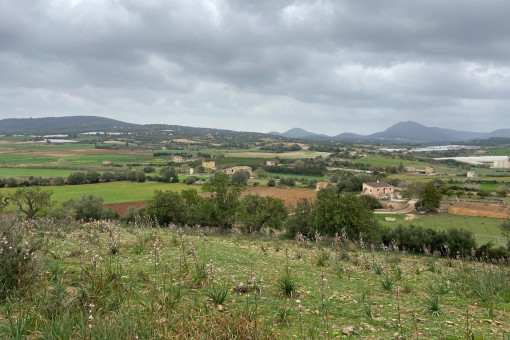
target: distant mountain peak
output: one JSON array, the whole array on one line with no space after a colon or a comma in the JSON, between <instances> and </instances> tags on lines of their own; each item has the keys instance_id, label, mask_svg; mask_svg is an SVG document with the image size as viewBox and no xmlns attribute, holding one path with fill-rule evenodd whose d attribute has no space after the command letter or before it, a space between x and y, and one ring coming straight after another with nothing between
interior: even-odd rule
<instances>
[{"instance_id":1,"label":"distant mountain peak","mask_svg":"<svg viewBox=\"0 0 510 340\"><path fill-rule=\"evenodd\" d=\"M289 129L289 130L282 133L281 133L274 131L269 132L269 134L277 135L289 138L302 138L314 136L319 136L319 134L318 134L304 130L305 129L294 127L296 128Z\"/></svg>"}]
</instances>

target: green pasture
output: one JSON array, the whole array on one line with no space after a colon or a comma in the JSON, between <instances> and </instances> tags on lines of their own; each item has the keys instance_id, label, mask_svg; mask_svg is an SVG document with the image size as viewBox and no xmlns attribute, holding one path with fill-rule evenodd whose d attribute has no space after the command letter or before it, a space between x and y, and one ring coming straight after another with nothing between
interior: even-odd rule
<instances>
[{"instance_id":1,"label":"green pasture","mask_svg":"<svg viewBox=\"0 0 510 340\"><path fill-rule=\"evenodd\" d=\"M421 175L401 174L389 174L386 179L396 179L407 182L417 182L424 183L429 182L435 180L442 180L443 182L447 182L448 180L453 179L456 181L464 181L464 178L451 177L447 176L433 176Z\"/></svg>"},{"instance_id":2,"label":"green pasture","mask_svg":"<svg viewBox=\"0 0 510 340\"><path fill-rule=\"evenodd\" d=\"M300 179L302 178L306 179L317 180L324 180L327 178L324 176L313 176L309 175L291 174L284 174L280 173L268 172L268 175L271 177L276 177L276 176L281 178L283 177L288 178L288 177Z\"/></svg>"},{"instance_id":3,"label":"green pasture","mask_svg":"<svg viewBox=\"0 0 510 340\"><path fill-rule=\"evenodd\" d=\"M130 182L111 182L106 183L79 185L75 185L55 186L47 187L48 190L52 190L54 200L60 203L73 198L80 198L81 196L91 194L103 197L105 204L112 203L118 203L134 201L147 200L151 199L155 190L170 190L179 192L186 189L193 189L201 190L201 186L188 185L181 183L166 183L148 182L144 183ZM0 193L8 194L16 190L16 188L1 188Z\"/></svg>"},{"instance_id":4,"label":"green pasture","mask_svg":"<svg viewBox=\"0 0 510 340\"><path fill-rule=\"evenodd\" d=\"M425 167L430 165L430 163L418 161L411 161L402 159L380 156L374 156L370 155L365 157L357 158L349 161L353 163L361 163L370 164L373 166L399 166L402 162L402 165L406 167L408 166L425 169Z\"/></svg>"},{"instance_id":5,"label":"green pasture","mask_svg":"<svg viewBox=\"0 0 510 340\"><path fill-rule=\"evenodd\" d=\"M419 217L412 221L404 221L405 215L394 214L390 215L384 214L377 214L376 217L383 225L393 228L399 225L410 226L408 225L420 226L424 228L429 228L437 230L447 230L451 228L464 229L468 230L474 233L478 246L491 241L497 246L506 246L506 241L500 231L499 227L503 220L494 218L482 217L461 216L450 214L433 214L423 216L417 215ZM388 216L396 218L397 222L387 222L383 219Z\"/></svg>"},{"instance_id":6,"label":"green pasture","mask_svg":"<svg viewBox=\"0 0 510 340\"><path fill-rule=\"evenodd\" d=\"M28 178L32 176L34 177L51 178L61 177L66 178L70 174L78 171L74 170L54 169L43 169L20 167L11 167L9 168L0 168L0 178Z\"/></svg>"},{"instance_id":7,"label":"green pasture","mask_svg":"<svg viewBox=\"0 0 510 340\"><path fill-rule=\"evenodd\" d=\"M319 156L327 157L331 154L327 152L319 152L313 151L303 150L292 152L277 153L271 152L265 152L258 150L240 150L240 152L234 152L228 151L223 154L227 157L249 157L254 158L273 159L277 157L283 159L292 159L311 158L315 158Z\"/></svg>"},{"instance_id":8,"label":"green pasture","mask_svg":"<svg viewBox=\"0 0 510 340\"><path fill-rule=\"evenodd\" d=\"M86 143L68 143L58 144L36 143L15 143L11 144L4 144L0 145L0 150L5 148L14 149L18 151L57 151L61 150L65 151L74 150L86 150L95 148L94 144Z\"/></svg>"},{"instance_id":9,"label":"green pasture","mask_svg":"<svg viewBox=\"0 0 510 340\"><path fill-rule=\"evenodd\" d=\"M12 165L35 164L40 164L57 163L59 159L63 157L46 156L40 155L23 154L9 153L0 153L0 165Z\"/></svg>"},{"instance_id":10,"label":"green pasture","mask_svg":"<svg viewBox=\"0 0 510 340\"><path fill-rule=\"evenodd\" d=\"M507 146L505 147L485 148L486 153L481 156L506 156L510 155L510 147ZM476 156L480 156L479 154L475 154Z\"/></svg>"}]
</instances>

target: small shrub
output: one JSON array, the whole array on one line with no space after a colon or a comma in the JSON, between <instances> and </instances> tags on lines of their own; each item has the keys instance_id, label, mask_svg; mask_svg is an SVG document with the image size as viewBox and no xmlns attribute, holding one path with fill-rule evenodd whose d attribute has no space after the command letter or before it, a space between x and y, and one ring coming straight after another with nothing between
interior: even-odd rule
<instances>
[{"instance_id":1,"label":"small shrub","mask_svg":"<svg viewBox=\"0 0 510 340\"><path fill-rule=\"evenodd\" d=\"M296 290L297 286L294 280L290 274L291 273L286 273L283 277L279 279L278 283L278 287L281 295L283 296L292 297Z\"/></svg>"},{"instance_id":2,"label":"small shrub","mask_svg":"<svg viewBox=\"0 0 510 340\"><path fill-rule=\"evenodd\" d=\"M12 218L0 218L0 299L6 297L8 293L14 290L27 290L37 277L42 274L43 270L44 240L41 234L35 232L35 226L31 223L20 223Z\"/></svg>"},{"instance_id":3,"label":"small shrub","mask_svg":"<svg viewBox=\"0 0 510 340\"><path fill-rule=\"evenodd\" d=\"M322 250L318 256L317 259L316 263L318 267L327 267L327 263L330 257L330 253L325 250Z\"/></svg>"},{"instance_id":4,"label":"small shrub","mask_svg":"<svg viewBox=\"0 0 510 340\"><path fill-rule=\"evenodd\" d=\"M387 274L384 279L381 281L381 285L383 289L387 291L391 291L393 287L393 282L389 277Z\"/></svg>"},{"instance_id":5,"label":"small shrub","mask_svg":"<svg viewBox=\"0 0 510 340\"><path fill-rule=\"evenodd\" d=\"M402 279L402 271L398 266L395 270L394 275L396 281L397 279L397 281Z\"/></svg>"},{"instance_id":6,"label":"small shrub","mask_svg":"<svg viewBox=\"0 0 510 340\"><path fill-rule=\"evenodd\" d=\"M440 298L436 295L425 299L426 307L425 306L425 311L431 314L436 317L443 313L440 307L439 299Z\"/></svg>"},{"instance_id":7,"label":"small shrub","mask_svg":"<svg viewBox=\"0 0 510 340\"><path fill-rule=\"evenodd\" d=\"M202 285L204 281L207 277L207 268L206 263L203 262L199 262L195 264L195 269L193 273L192 279L194 283L198 285Z\"/></svg>"},{"instance_id":8,"label":"small shrub","mask_svg":"<svg viewBox=\"0 0 510 340\"><path fill-rule=\"evenodd\" d=\"M383 272L383 268L380 264L376 263L373 265L373 269L376 274L380 276Z\"/></svg>"},{"instance_id":9,"label":"small shrub","mask_svg":"<svg viewBox=\"0 0 510 340\"><path fill-rule=\"evenodd\" d=\"M276 318L276 321L279 323L284 323L288 325L290 325L292 320L291 321L291 317L294 313L292 310L292 309L285 307L280 307L275 314Z\"/></svg>"},{"instance_id":10,"label":"small shrub","mask_svg":"<svg viewBox=\"0 0 510 340\"><path fill-rule=\"evenodd\" d=\"M229 290L227 286L224 284L220 285L213 285L213 287L207 292L207 296L217 305L222 305L225 300Z\"/></svg>"}]
</instances>

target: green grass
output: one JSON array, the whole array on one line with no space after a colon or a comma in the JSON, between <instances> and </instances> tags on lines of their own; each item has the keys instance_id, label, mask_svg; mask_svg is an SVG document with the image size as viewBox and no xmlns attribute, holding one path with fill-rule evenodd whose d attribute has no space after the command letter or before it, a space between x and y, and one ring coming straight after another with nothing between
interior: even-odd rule
<instances>
[{"instance_id":1,"label":"green grass","mask_svg":"<svg viewBox=\"0 0 510 340\"><path fill-rule=\"evenodd\" d=\"M53 197L59 203L66 201L72 198L79 198L84 195L91 194L103 197L105 203L118 203L134 201L147 200L151 199L155 190L165 190L180 191L194 188L200 191L201 187L192 185L190 186L180 183L162 183L148 182L144 183L128 182L113 182L109 183L104 183L96 184L55 186L47 187L48 190L52 190L54 194ZM7 194L17 189L15 188L1 188L0 193Z\"/></svg>"},{"instance_id":2,"label":"green grass","mask_svg":"<svg viewBox=\"0 0 510 340\"><path fill-rule=\"evenodd\" d=\"M224 152L226 157L243 157L258 158L270 160L278 157L282 159L291 159L310 158L314 158L319 156L326 157L331 154L327 152L320 152L303 150L299 151L291 152L278 153L266 152L258 150L240 150L240 152L232 152L228 151Z\"/></svg>"},{"instance_id":3,"label":"green grass","mask_svg":"<svg viewBox=\"0 0 510 340\"><path fill-rule=\"evenodd\" d=\"M394 158L379 156L374 156L370 155L366 157L361 157L354 159L348 161L355 163L361 163L370 164L374 166L398 166L402 163L406 167L408 166L425 169L425 167L430 165L429 163L417 161L412 161Z\"/></svg>"},{"instance_id":4,"label":"green grass","mask_svg":"<svg viewBox=\"0 0 510 340\"><path fill-rule=\"evenodd\" d=\"M316 180L324 180L327 178L320 176L304 175L294 174L290 174L276 173L270 172L267 174L271 177L273 177L277 176L281 178L282 177L288 177L300 179L302 178Z\"/></svg>"},{"instance_id":5,"label":"green grass","mask_svg":"<svg viewBox=\"0 0 510 340\"><path fill-rule=\"evenodd\" d=\"M11 165L34 164L43 164L54 163L58 162L59 157L47 156L36 155L18 154L14 154L4 153L0 155L0 165Z\"/></svg>"},{"instance_id":6,"label":"green grass","mask_svg":"<svg viewBox=\"0 0 510 340\"><path fill-rule=\"evenodd\" d=\"M12 144L1 144L0 149L11 148L22 151L43 151L76 150L95 149L95 144L71 143L66 143L58 145L51 145L44 143L14 143Z\"/></svg>"},{"instance_id":7,"label":"green grass","mask_svg":"<svg viewBox=\"0 0 510 340\"><path fill-rule=\"evenodd\" d=\"M32 176L34 177L51 178L61 177L66 178L70 173L77 172L76 170L52 169L39 169L35 168L15 167L9 168L0 168L0 178L28 178Z\"/></svg>"},{"instance_id":8,"label":"green grass","mask_svg":"<svg viewBox=\"0 0 510 340\"><path fill-rule=\"evenodd\" d=\"M441 181L446 182L450 179L454 179L456 181L462 181L465 179L457 177L437 176L418 175L404 174L391 174L386 178L391 179L396 179L410 183L417 182L423 183L428 182L435 180L443 180Z\"/></svg>"},{"instance_id":9,"label":"green grass","mask_svg":"<svg viewBox=\"0 0 510 340\"><path fill-rule=\"evenodd\" d=\"M503 220L494 218L482 217L461 216L450 214L426 215L422 216L417 214L418 218L412 221L404 221L405 215L398 215L394 214L390 215L382 214L376 214L377 219L384 225L393 228L401 224L406 226L411 225L420 226L425 228L429 228L437 230L447 230L451 228L464 229L468 230L474 233L478 246L491 241L496 245L506 245L506 240L501 234L499 227ZM397 222L387 222L383 220L387 216L396 218Z\"/></svg>"}]
</instances>

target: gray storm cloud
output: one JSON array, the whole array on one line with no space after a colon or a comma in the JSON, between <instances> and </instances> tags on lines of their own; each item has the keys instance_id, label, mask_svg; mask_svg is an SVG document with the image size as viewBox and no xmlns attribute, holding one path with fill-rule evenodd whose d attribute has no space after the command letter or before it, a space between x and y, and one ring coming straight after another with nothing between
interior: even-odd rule
<instances>
[{"instance_id":1,"label":"gray storm cloud","mask_svg":"<svg viewBox=\"0 0 510 340\"><path fill-rule=\"evenodd\" d=\"M139 123L151 122L257 131L284 130L297 126L316 132L335 134L347 131L366 133L379 131L401 120L415 120L423 124L468 130L487 131L510 126L507 114L510 104L510 22L507 18L510 8L509 1L454 0L446 1L375 0L345 1L260 1L82 0L40 0L28 1L4 0L0 5L0 118L76 115L99 115Z\"/></svg>"}]
</instances>

